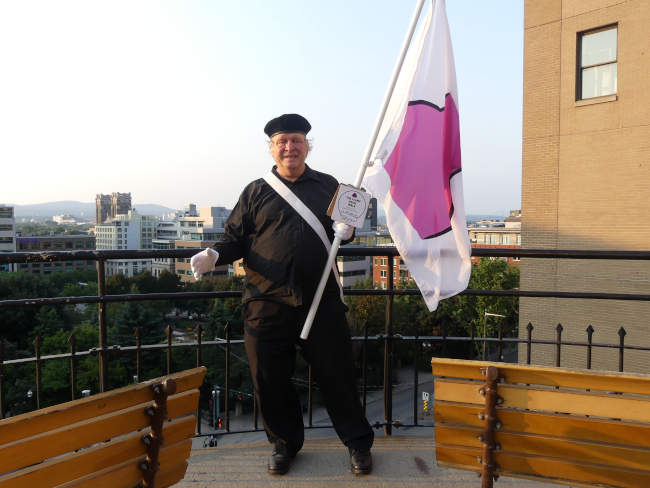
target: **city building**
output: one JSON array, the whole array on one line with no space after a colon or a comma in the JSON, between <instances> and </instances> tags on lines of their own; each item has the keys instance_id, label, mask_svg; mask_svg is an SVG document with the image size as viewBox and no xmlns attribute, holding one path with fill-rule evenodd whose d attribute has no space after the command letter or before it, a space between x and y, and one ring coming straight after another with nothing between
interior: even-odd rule
<instances>
[{"instance_id":1,"label":"city building","mask_svg":"<svg viewBox=\"0 0 650 488\"><path fill-rule=\"evenodd\" d=\"M0 252L16 252L15 229L15 223L14 208L6 205L0 205ZM0 265L0 271L13 271L15 264L6 264L4 265Z\"/></svg>"},{"instance_id":2,"label":"city building","mask_svg":"<svg viewBox=\"0 0 650 488\"><path fill-rule=\"evenodd\" d=\"M648 250L650 241L650 143L650 37L648 33L650 11L647 0L545 0L525 0L522 195L522 242L526 248L600 250ZM650 302L633 301L521 298L519 333L524 337L529 321L534 327L533 338L555 340L557 324L563 325L562 341L585 341L588 325L595 329L594 342L616 344L620 342L619 328L624 326L626 344L650 346L646 317L650 314ZM647 294L650 280L650 262L523 258L521 264L521 290L604 292ZM618 369L618 350L595 347L591 366L596 369ZM586 353L583 348L563 347L561 364L568 367L586 367ZM628 350L625 354L625 371L647 371L648 354ZM550 346L533 349L532 363L547 364L555 358Z\"/></svg>"},{"instance_id":3,"label":"city building","mask_svg":"<svg viewBox=\"0 0 650 488\"><path fill-rule=\"evenodd\" d=\"M174 249L175 241L180 238L180 228L178 220L158 220L156 228L156 235L152 242L153 249L165 250ZM159 277L161 273L165 270L171 273L175 273L175 259L171 258L163 258L159 257L152 260L152 273L154 277Z\"/></svg>"},{"instance_id":4,"label":"city building","mask_svg":"<svg viewBox=\"0 0 650 488\"><path fill-rule=\"evenodd\" d=\"M372 271L373 285L378 288L385 289L388 287L388 276L389 270L387 257L372 257L373 266ZM403 260L399 256L393 257L393 285L396 289L400 282L407 282L411 279L409 271Z\"/></svg>"},{"instance_id":5,"label":"city building","mask_svg":"<svg viewBox=\"0 0 650 488\"><path fill-rule=\"evenodd\" d=\"M156 234L156 217L140 215L136 210L129 210L127 214L119 214L107 222L95 226L96 245L98 250L124 250L153 249L153 240ZM106 276L111 276L118 273L131 277L141 272L152 270L152 259L122 259L120 260L106 260Z\"/></svg>"},{"instance_id":6,"label":"city building","mask_svg":"<svg viewBox=\"0 0 650 488\"><path fill-rule=\"evenodd\" d=\"M27 236L21 235L16 237L17 251L22 252L67 251L95 250L95 237L84 234L75 235L63 234L57 235L33 236ZM77 260L71 259L67 261L19 263L14 264L16 271L28 272L34 274L48 275L54 272L69 271L96 270L96 261L92 260Z\"/></svg>"},{"instance_id":7,"label":"city building","mask_svg":"<svg viewBox=\"0 0 650 488\"><path fill-rule=\"evenodd\" d=\"M189 204L186 208L186 213L178 218L180 229L180 240L195 240L199 241L208 240L217 241L223 236L225 223L231 211L223 207L201 207L197 213L195 204Z\"/></svg>"},{"instance_id":8,"label":"city building","mask_svg":"<svg viewBox=\"0 0 650 488\"><path fill-rule=\"evenodd\" d=\"M505 220L482 220L474 222L468 225L468 231L472 248L500 248L517 249L521 248L521 210L512 210L509 215ZM507 260L511 264L519 265L520 261L518 257L509 257L507 258L500 258ZM476 263L480 258L472 256L472 262Z\"/></svg>"},{"instance_id":9,"label":"city building","mask_svg":"<svg viewBox=\"0 0 650 488\"><path fill-rule=\"evenodd\" d=\"M61 215L56 215L52 217L52 221L60 225L63 224L74 224L72 225L79 223L79 222L76 217L73 216L69 214L63 214Z\"/></svg>"},{"instance_id":10,"label":"city building","mask_svg":"<svg viewBox=\"0 0 650 488\"><path fill-rule=\"evenodd\" d=\"M131 198L131 193L121 193L115 192L110 195L98 194L96 196L96 223L100 224L119 215L125 215L132 209Z\"/></svg>"}]
</instances>

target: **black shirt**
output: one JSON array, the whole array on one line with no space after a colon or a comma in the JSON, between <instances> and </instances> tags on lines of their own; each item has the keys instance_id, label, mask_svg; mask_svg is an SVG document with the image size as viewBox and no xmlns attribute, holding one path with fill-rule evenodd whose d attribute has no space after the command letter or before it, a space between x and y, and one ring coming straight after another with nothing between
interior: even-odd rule
<instances>
[{"instance_id":1,"label":"black shirt","mask_svg":"<svg viewBox=\"0 0 650 488\"><path fill-rule=\"evenodd\" d=\"M225 225L225 235L214 247L219 253L218 264L226 264L243 257L246 273L245 288L243 296L244 303L253 299L269 299L282 302L293 306L310 305L327 260L328 255L322 241L306 221L263 179L258 179L246 186ZM294 182L281 178L274 165L273 173L319 218L331 243L333 239L332 220L326 213L330 202L339 184L334 177L314 170L307 166L303 174ZM340 290L331 271L323 297L339 297Z\"/></svg>"}]
</instances>

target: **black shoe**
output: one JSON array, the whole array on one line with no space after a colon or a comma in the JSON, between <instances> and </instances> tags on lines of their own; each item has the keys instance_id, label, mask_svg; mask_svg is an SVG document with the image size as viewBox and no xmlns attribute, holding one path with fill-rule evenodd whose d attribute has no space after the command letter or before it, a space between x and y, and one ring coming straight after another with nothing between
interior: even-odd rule
<instances>
[{"instance_id":1,"label":"black shoe","mask_svg":"<svg viewBox=\"0 0 650 488\"><path fill-rule=\"evenodd\" d=\"M350 449L350 465L352 473L357 475L362 474L369 474L372 469L372 460L371 453L369 449Z\"/></svg>"},{"instance_id":2,"label":"black shoe","mask_svg":"<svg viewBox=\"0 0 650 488\"><path fill-rule=\"evenodd\" d=\"M274 446L274 448L268 462L268 472L271 474L281 475L286 473L289 469L291 461L294 456L289 453L287 446L284 443L278 442Z\"/></svg>"}]
</instances>

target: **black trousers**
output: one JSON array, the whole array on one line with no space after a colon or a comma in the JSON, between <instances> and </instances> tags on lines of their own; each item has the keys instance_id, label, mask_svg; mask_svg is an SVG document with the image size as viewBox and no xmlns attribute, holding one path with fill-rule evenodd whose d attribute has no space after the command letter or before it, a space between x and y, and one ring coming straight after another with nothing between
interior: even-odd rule
<instances>
[{"instance_id":1,"label":"black trousers","mask_svg":"<svg viewBox=\"0 0 650 488\"><path fill-rule=\"evenodd\" d=\"M296 348L299 347L304 358L312 367L312 374L322 393L326 408L338 436L345 445L354 449L369 449L373 443L374 434L364 414L357 390L350 337L343 304L337 299L325 299L320 305L307 340L300 340L299 336L309 307L294 307L266 300L255 300L247 303L245 309L245 345L258 403L269 442L285 442L290 452L296 453L301 449L304 439L303 415L299 397L291 379L294 373L296 360Z\"/></svg>"}]
</instances>

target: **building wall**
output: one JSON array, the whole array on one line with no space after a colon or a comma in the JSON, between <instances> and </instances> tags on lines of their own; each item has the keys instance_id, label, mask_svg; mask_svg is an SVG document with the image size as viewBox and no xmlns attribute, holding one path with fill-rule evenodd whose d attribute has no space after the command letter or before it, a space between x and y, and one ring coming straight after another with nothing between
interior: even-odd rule
<instances>
[{"instance_id":1,"label":"building wall","mask_svg":"<svg viewBox=\"0 0 650 488\"><path fill-rule=\"evenodd\" d=\"M14 208L6 205L0 205L0 252L16 252L15 227ZM14 264L8 264L4 265L0 265L0 271L9 271L13 270Z\"/></svg>"},{"instance_id":2,"label":"building wall","mask_svg":"<svg viewBox=\"0 0 650 488\"><path fill-rule=\"evenodd\" d=\"M389 269L388 262L388 257L376 256L378 257L372 257L372 273L373 285L382 289L386 289L388 285L388 273ZM393 258L393 283L396 288L401 281L408 281L411 279L409 270L401 258L397 256Z\"/></svg>"},{"instance_id":3,"label":"building wall","mask_svg":"<svg viewBox=\"0 0 650 488\"><path fill-rule=\"evenodd\" d=\"M525 248L642 250L650 248L650 226L647 222L650 206L650 97L647 87L650 83L650 38L647 31L650 20L650 3L643 0L525 0L522 195L522 243ZM534 325L533 338L555 339L557 323L563 324L563 340L586 340L586 329L590 324L595 328L594 342L619 344L619 327L625 327L627 343L650 346L646 319L650 314L650 303L597 300L529 299L520 299L520 329L522 336L529 321ZM521 288L525 290L548 290L627 293L647 293L650 280L650 262L521 259ZM617 96L576 102L577 33L618 22L617 51L618 83ZM594 349L593 368L618 369L618 355L616 350ZM582 348L563 347L562 365L586 368L586 351ZM625 370L647 372L650 354L626 351ZM548 364L555 361L551 346L533 348L533 363Z\"/></svg>"},{"instance_id":4,"label":"building wall","mask_svg":"<svg viewBox=\"0 0 650 488\"><path fill-rule=\"evenodd\" d=\"M120 214L103 224L95 226L97 250L126 250L153 249L153 242L156 232L156 217L141 215L132 209L126 214ZM106 277L119 273L131 277L144 271L152 272L152 259L141 260L125 259L123 260L107 260L106 265Z\"/></svg>"},{"instance_id":5,"label":"building wall","mask_svg":"<svg viewBox=\"0 0 650 488\"><path fill-rule=\"evenodd\" d=\"M66 251L72 251L95 250L95 236L81 235L28 236L20 236L16 238L17 250L21 252ZM93 260L72 260L66 261L43 262L27 263L15 263L15 271L20 271L44 275L63 271L96 270L96 262Z\"/></svg>"}]
</instances>

